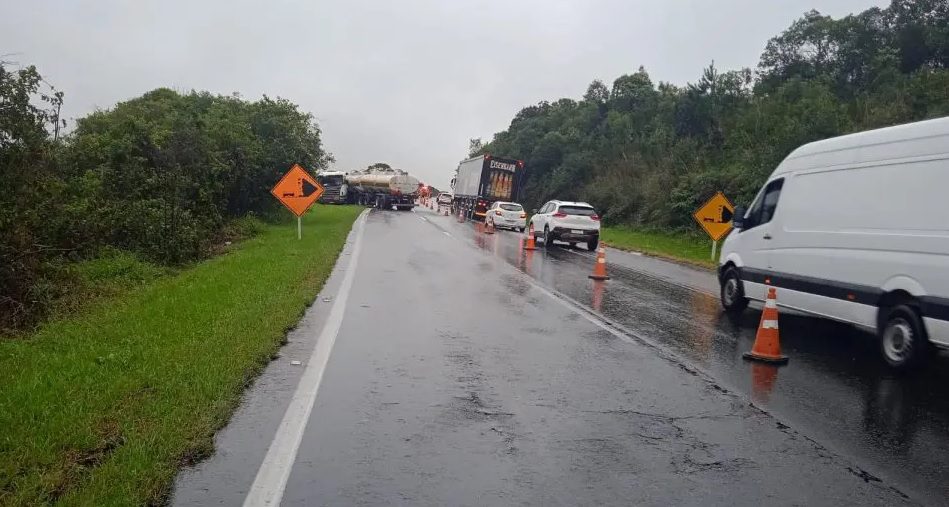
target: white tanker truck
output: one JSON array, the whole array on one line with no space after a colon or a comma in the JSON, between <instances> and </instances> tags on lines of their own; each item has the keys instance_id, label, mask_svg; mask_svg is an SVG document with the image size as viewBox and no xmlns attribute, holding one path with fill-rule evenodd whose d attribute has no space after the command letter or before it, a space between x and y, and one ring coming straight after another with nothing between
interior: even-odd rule
<instances>
[{"instance_id":1,"label":"white tanker truck","mask_svg":"<svg viewBox=\"0 0 949 507\"><path fill-rule=\"evenodd\" d=\"M409 210L414 207L420 184L418 179L399 169L383 168L372 167L365 170L351 172L345 175L345 183L340 191L345 198L347 202L363 205L369 205L383 209L389 209L394 206L399 210Z\"/></svg>"}]
</instances>

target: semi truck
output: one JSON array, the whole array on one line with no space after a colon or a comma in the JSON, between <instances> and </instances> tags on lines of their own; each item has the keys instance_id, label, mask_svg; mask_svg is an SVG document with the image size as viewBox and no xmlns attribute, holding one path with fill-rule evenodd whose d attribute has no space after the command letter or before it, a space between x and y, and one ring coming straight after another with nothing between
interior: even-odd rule
<instances>
[{"instance_id":1,"label":"semi truck","mask_svg":"<svg viewBox=\"0 0 949 507\"><path fill-rule=\"evenodd\" d=\"M459 163L456 176L452 182L453 198L452 202L453 214L463 213L467 218L475 220L484 220L488 208L496 201L518 201L524 178L525 170L523 161L498 157L486 154L465 160Z\"/></svg>"},{"instance_id":2,"label":"semi truck","mask_svg":"<svg viewBox=\"0 0 949 507\"><path fill-rule=\"evenodd\" d=\"M341 171L322 171L317 173L316 178L319 183L324 187L324 191L319 200L320 203L338 204L343 204L347 202L347 185L345 180L346 174Z\"/></svg>"},{"instance_id":3,"label":"semi truck","mask_svg":"<svg viewBox=\"0 0 949 507\"><path fill-rule=\"evenodd\" d=\"M365 170L348 172L345 177L347 202L356 204L373 206L382 209L389 209L394 206L401 211L412 209L415 205L415 200L418 195L420 184L418 179L399 169L371 167Z\"/></svg>"}]
</instances>

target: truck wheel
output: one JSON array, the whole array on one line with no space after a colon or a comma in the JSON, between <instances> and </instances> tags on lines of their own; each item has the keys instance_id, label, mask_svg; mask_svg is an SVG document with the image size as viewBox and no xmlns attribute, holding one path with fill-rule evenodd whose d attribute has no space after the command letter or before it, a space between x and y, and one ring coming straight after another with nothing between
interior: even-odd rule
<instances>
[{"instance_id":1,"label":"truck wheel","mask_svg":"<svg viewBox=\"0 0 949 507\"><path fill-rule=\"evenodd\" d=\"M880 321L878 333L879 334L881 355L886 363L892 368L899 371L907 371L921 364L929 355L929 341L924 327L916 309L908 304L901 304L891 308L884 308L880 310L883 316Z\"/></svg>"},{"instance_id":2,"label":"truck wheel","mask_svg":"<svg viewBox=\"0 0 949 507\"><path fill-rule=\"evenodd\" d=\"M730 266L725 272L721 278L720 285L720 298L722 306L727 313L734 316L740 315L748 305L748 300L745 296L742 282L737 268Z\"/></svg>"}]
</instances>

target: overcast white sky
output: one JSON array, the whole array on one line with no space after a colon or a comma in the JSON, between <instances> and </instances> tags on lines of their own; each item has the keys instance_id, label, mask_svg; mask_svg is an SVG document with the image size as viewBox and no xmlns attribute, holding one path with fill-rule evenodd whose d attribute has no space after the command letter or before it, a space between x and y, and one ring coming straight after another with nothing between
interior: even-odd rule
<instances>
[{"instance_id":1,"label":"overcast white sky","mask_svg":"<svg viewBox=\"0 0 949 507\"><path fill-rule=\"evenodd\" d=\"M469 138L480 137L487 141L525 105L564 97L579 98L595 77L607 83L644 65L654 80L682 84L696 79L712 59L721 70L755 66L766 41L812 7L835 17L890 3L885 0L451 0L348 1L278 0L254 2L243 0L74 0L0 0L0 55L23 64L35 64L47 80L65 92L64 115L73 118L165 85L183 91L194 89L256 98L263 94L288 98L319 118L326 146L336 157L335 169L348 170L381 160L410 171L426 182L445 188L459 160L466 155Z\"/></svg>"}]
</instances>

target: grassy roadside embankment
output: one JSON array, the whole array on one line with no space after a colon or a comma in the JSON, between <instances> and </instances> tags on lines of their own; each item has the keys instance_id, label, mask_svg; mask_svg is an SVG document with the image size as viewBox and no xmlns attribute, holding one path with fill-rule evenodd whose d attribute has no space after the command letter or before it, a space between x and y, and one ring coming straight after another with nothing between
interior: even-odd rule
<instances>
[{"instance_id":1,"label":"grassy roadside embankment","mask_svg":"<svg viewBox=\"0 0 949 507\"><path fill-rule=\"evenodd\" d=\"M179 467L206 456L211 450L213 433L228 420L247 384L278 350L287 329L294 325L327 279L360 208L345 206L320 206L304 218L303 241L296 240L295 222L265 227L258 235L239 244L226 253L173 274L157 274L155 279L115 297L105 297L72 314L48 323L31 336L0 340L0 505L41 504L55 502L88 505L139 505L163 500Z\"/></svg>"},{"instance_id":2,"label":"grassy roadside embankment","mask_svg":"<svg viewBox=\"0 0 949 507\"><path fill-rule=\"evenodd\" d=\"M638 230L624 227L610 227L604 226L601 231L601 238L608 246L623 250L635 251L654 256L681 262L705 268L715 268L717 264L710 259L711 249L711 240L704 235L676 234Z\"/></svg>"}]
</instances>

